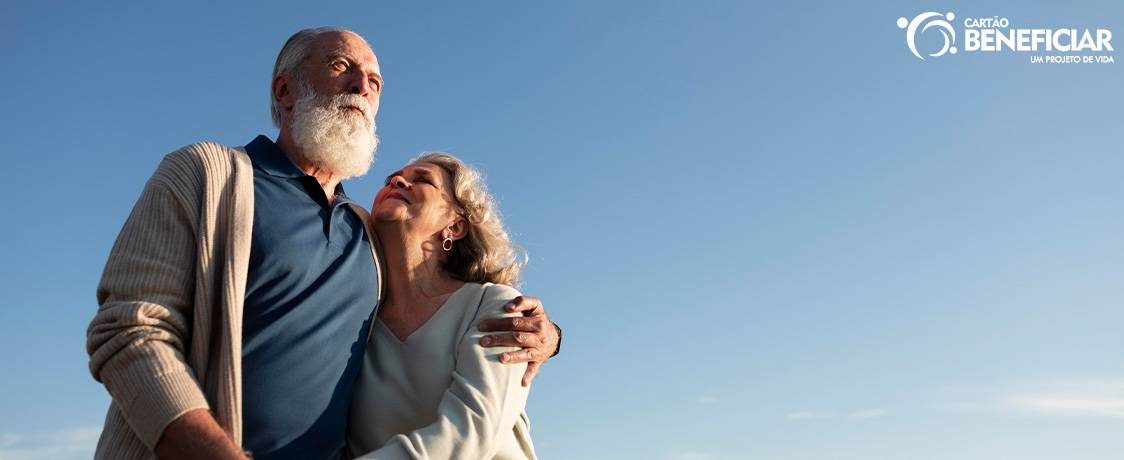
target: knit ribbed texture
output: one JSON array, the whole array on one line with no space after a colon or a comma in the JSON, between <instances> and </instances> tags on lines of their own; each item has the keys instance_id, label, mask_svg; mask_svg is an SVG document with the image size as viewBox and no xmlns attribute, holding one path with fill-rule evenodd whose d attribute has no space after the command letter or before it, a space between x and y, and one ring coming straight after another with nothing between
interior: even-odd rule
<instances>
[{"instance_id":1,"label":"knit ribbed texture","mask_svg":"<svg viewBox=\"0 0 1124 460\"><path fill-rule=\"evenodd\" d=\"M152 451L167 425L181 415L195 409L210 407L220 425L241 445L241 324L253 218L253 180L250 160L244 151L212 143L191 144L166 156L146 186L111 250L97 293L99 308L87 331L87 348L92 376L104 383L113 399L94 458L132 459L154 458Z\"/></svg>"}]
</instances>

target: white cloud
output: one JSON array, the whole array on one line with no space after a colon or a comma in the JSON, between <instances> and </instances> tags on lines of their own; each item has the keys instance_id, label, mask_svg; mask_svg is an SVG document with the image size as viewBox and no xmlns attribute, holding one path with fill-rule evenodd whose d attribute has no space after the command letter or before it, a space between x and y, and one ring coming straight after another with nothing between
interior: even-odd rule
<instances>
[{"instance_id":1,"label":"white cloud","mask_svg":"<svg viewBox=\"0 0 1124 460\"><path fill-rule=\"evenodd\" d=\"M93 456L94 450L102 427L76 427L51 432L29 433L0 433L0 460L52 460L89 458Z\"/></svg>"},{"instance_id":2,"label":"white cloud","mask_svg":"<svg viewBox=\"0 0 1124 460\"><path fill-rule=\"evenodd\" d=\"M1124 379L1120 380L1072 380L1030 385L1009 392L1000 399L999 406L1009 412L1049 416L1095 417L1124 418Z\"/></svg>"},{"instance_id":3,"label":"white cloud","mask_svg":"<svg viewBox=\"0 0 1124 460\"><path fill-rule=\"evenodd\" d=\"M785 418L790 421L811 420L828 419L836 417L836 413L831 412L798 411L800 412L793 412L786 415Z\"/></svg>"},{"instance_id":4,"label":"white cloud","mask_svg":"<svg viewBox=\"0 0 1124 460\"><path fill-rule=\"evenodd\" d=\"M1075 380L1071 379L1013 384L992 391L990 396L985 397L978 401L961 401L935 405L938 410L966 413L987 413L1003 415L1022 415L1052 417L1086 417L1124 419L1124 379L1093 379Z\"/></svg>"},{"instance_id":5,"label":"white cloud","mask_svg":"<svg viewBox=\"0 0 1124 460\"><path fill-rule=\"evenodd\" d=\"M714 404L720 401L717 397L716 397L706 395L698 397L696 401L700 404Z\"/></svg>"},{"instance_id":6,"label":"white cloud","mask_svg":"<svg viewBox=\"0 0 1124 460\"><path fill-rule=\"evenodd\" d=\"M861 420L875 418L884 416L887 413L884 409L872 409L856 411L848 414L846 418L850 420Z\"/></svg>"},{"instance_id":7,"label":"white cloud","mask_svg":"<svg viewBox=\"0 0 1124 460\"><path fill-rule=\"evenodd\" d=\"M1124 418L1124 399L1106 398L1094 398L1067 396L1034 395L1036 396L1022 396L1012 397L1007 400L1007 406L1017 411L1034 413L1042 415L1103 417Z\"/></svg>"}]
</instances>

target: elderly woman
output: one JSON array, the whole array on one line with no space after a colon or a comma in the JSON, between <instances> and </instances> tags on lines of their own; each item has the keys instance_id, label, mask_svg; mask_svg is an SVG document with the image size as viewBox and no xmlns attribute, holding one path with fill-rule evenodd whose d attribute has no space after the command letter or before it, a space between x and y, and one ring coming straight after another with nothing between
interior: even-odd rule
<instances>
[{"instance_id":1,"label":"elderly woman","mask_svg":"<svg viewBox=\"0 0 1124 460\"><path fill-rule=\"evenodd\" d=\"M520 265L518 251L505 231L493 201L476 170L449 154L433 153L423 155L390 176L374 200L371 214L375 233L383 249L387 294L373 325L351 409L348 444L352 454L377 459L418 458L525 459L535 457L524 407L529 390L520 384L526 365L500 364L498 355L516 348L484 348L478 343L483 335L476 326L485 319L515 315L503 312L503 305L520 294L511 286L518 285Z\"/></svg>"}]
</instances>

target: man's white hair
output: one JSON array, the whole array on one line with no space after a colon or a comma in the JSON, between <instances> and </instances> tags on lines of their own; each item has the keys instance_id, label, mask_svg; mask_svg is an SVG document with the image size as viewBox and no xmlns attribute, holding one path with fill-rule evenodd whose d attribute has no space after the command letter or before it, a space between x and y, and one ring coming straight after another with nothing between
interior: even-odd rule
<instances>
[{"instance_id":1,"label":"man's white hair","mask_svg":"<svg viewBox=\"0 0 1124 460\"><path fill-rule=\"evenodd\" d=\"M295 80L295 85L290 89L295 90L297 85L301 84L305 79L301 68L311 51L311 44L320 36L326 33L352 33L364 40L365 44L369 45L362 36L349 29L335 26L328 26L324 27L309 28L298 31L289 38L282 48L276 60L271 79L270 92L270 106L273 124L280 129L281 113L272 92L272 83L278 75L285 73Z\"/></svg>"}]
</instances>

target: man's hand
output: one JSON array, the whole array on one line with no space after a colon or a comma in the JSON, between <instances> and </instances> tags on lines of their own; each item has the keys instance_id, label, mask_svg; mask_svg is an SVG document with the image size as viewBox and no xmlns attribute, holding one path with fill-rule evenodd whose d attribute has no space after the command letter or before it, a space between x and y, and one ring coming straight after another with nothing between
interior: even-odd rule
<instances>
[{"instance_id":1,"label":"man's hand","mask_svg":"<svg viewBox=\"0 0 1124 460\"><path fill-rule=\"evenodd\" d=\"M554 354L559 344L559 331L549 319L541 302L538 298L520 295L505 305L505 312L521 312L523 316L485 320L480 323L479 330L483 332L504 332L500 334L487 335L481 338L480 345L487 347L520 347L521 350L503 353L499 358L502 363L509 364L525 362L529 364L522 380L522 386L529 386L542 364Z\"/></svg>"},{"instance_id":2,"label":"man's hand","mask_svg":"<svg viewBox=\"0 0 1124 460\"><path fill-rule=\"evenodd\" d=\"M188 412L177 418L168 425L155 448L155 452L160 459L184 459L201 458L231 460L243 460L248 458L234 443L224 430L217 423L208 409L197 409Z\"/></svg>"}]
</instances>

